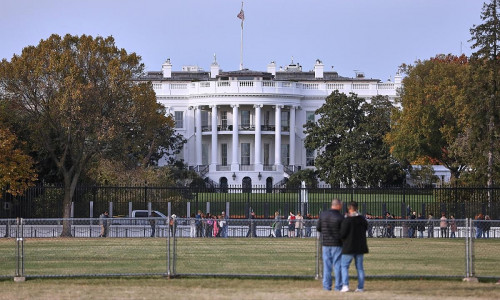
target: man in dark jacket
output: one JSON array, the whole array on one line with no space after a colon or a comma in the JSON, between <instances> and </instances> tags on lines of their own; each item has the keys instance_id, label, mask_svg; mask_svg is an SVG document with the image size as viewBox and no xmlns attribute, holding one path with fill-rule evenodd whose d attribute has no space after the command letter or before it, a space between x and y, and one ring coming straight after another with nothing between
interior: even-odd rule
<instances>
[{"instance_id":1,"label":"man in dark jacket","mask_svg":"<svg viewBox=\"0 0 500 300\"><path fill-rule=\"evenodd\" d=\"M358 213L358 206L357 202L351 202L348 206L349 215L343 220L341 227L341 236L343 243L342 252L341 267L342 287L341 292L345 292L349 291L349 276L348 272L350 263L354 258L357 271L358 279L358 286L355 292L363 292L364 286L364 277L363 258L364 254L368 252L366 233L368 222L363 216Z\"/></svg>"},{"instance_id":2,"label":"man in dark jacket","mask_svg":"<svg viewBox=\"0 0 500 300\"><path fill-rule=\"evenodd\" d=\"M331 205L331 210L323 211L320 215L317 227L317 231L321 233L322 241L322 255L324 267L323 270L323 288L326 290L331 290L332 286L332 265L334 270L335 282L334 289L338 291L342 288L341 273L341 268L340 261L341 263L342 241L340 235L340 228L344 218L340 211L342 207L341 201L337 199L333 199Z\"/></svg>"}]
</instances>

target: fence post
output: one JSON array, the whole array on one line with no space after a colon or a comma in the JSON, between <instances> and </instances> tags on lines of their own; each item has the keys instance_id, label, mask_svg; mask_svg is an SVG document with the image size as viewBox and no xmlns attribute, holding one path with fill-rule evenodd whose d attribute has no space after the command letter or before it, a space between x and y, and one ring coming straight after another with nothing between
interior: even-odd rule
<instances>
[{"instance_id":1,"label":"fence post","mask_svg":"<svg viewBox=\"0 0 500 300\"><path fill-rule=\"evenodd\" d=\"M473 282L478 282L478 280L475 276L474 263L475 258L474 253L474 231L473 233L474 228L473 219L471 218L467 218L466 221L465 246L466 244L466 278L464 278L464 281Z\"/></svg>"},{"instance_id":2,"label":"fence post","mask_svg":"<svg viewBox=\"0 0 500 300\"><path fill-rule=\"evenodd\" d=\"M89 218L93 218L93 213L94 201L89 201Z\"/></svg>"},{"instance_id":3,"label":"fence post","mask_svg":"<svg viewBox=\"0 0 500 300\"><path fill-rule=\"evenodd\" d=\"M474 227L474 219L472 218L470 218L470 227L469 225L470 231L470 240L469 244L470 248L469 252L470 254L470 268L471 274L470 272L471 277L475 278L475 245L474 247L475 242Z\"/></svg>"},{"instance_id":4,"label":"fence post","mask_svg":"<svg viewBox=\"0 0 500 300\"><path fill-rule=\"evenodd\" d=\"M131 218L132 216L133 206L132 202L128 202L128 217Z\"/></svg>"},{"instance_id":5,"label":"fence post","mask_svg":"<svg viewBox=\"0 0 500 300\"><path fill-rule=\"evenodd\" d=\"M152 213L152 204L151 202L147 202L148 217L150 217Z\"/></svg>"},{"instance_id":6,"label":"fence post","mask_svg":"<svg viewBox=\"0 0 500 300\"><path fill-rule=\"evenodd\" d=\"M210 202L207 201L206 204L206 212L207 214L210 213Z\"/></svg>"},{"instance_id":7,"label":"fence post","mask_svg":"<svg viewBox=\"0 0 500 300\"><path fill-rule=\"evenodd\" d=\"M191 203L189 202L186 203L187 208L185 209L187 209L186 218L190 218L191 216Z\"/></svg>"},{"instance_id":8,"label":"fence post","mask_svg":"<svg viewBox=\"0 0 500 300\"><path fill-rule=\"evenodd\" d=\"M224 231L224 237L227 238L228 238L229 234L229 228L230 210L230 202L226 202L226 208L225 219L226 223L223 229Z\"/></svg>"},{"instance_id":9,"label":"fence post","mask_svg":"<svg viewBox=\"0 0 500 300\"><path fill-rule=\"evenodd\" d=\"M108 214L111 219L113 216L113 202L109 202L108 205Z\"/></svg>"},{"instance_id":10,"label":"fence post","mask_svg":"<svg viewBox=\"0 0 500 300\"><path fill-rule=\"evenodd\" d=\"M319 233L317 234L316 243L316 264L315 269L316 273L315 276L315 280L319 280L320 276L320 255L320 238L321 234ZM338 274L334 275L337 276L337 275Z\"/></svg>"},{"instance_id":11,"label":"fence post","mask_svg":"<svg viewBox=\"0 0 500 300\"><path fill-rule=\"evenodd\" d=\"M24 232L23 223L23 219L19 218L17 218L16 223L17 221L16 232L16 273L14 279L15 282L24 282L26 278L25 279L24 270L24 249L23 230Z\"/></svg>"},{"instance_id":12,"label":"fence post","mask_svg":"<svg viewBox=\"0 0 500 300\"><path fill-rule=\"evenodd\" d=\"M469 218L466 218L465 221L465 278L469 278L470 276L469 253L469 236L470 232L469 227Z\"/></svg>"},{"instance_id":13,"label":"fence post","mask_svg":"<svg viewBox=\"0 0 500 300\"><path fill-rule=\"evenodd\" d=\"M171 219L170 210L170 202L168 202L167 222L167 250L167 278L171 278L170 258L170 249L171 251L170 242L171 242L170 239L171 238L170 233L170 217Z\"/></svg>"}]
</instances>

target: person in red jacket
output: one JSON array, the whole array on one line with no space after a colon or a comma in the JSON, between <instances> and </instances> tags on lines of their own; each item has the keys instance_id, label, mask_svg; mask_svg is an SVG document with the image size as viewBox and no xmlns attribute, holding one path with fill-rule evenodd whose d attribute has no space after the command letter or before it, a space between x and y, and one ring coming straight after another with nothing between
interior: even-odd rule
<instances>
[{"instance_id":1,"label":"person in red jacket","mask_svg":"<svg viewBox=\"0 0 500 300\"><path fill-rule=\"evenodd\" d=\"M341 269L342 287L341 292L345 292L349 291L349 276L348 272L351 261L354 259L358 277L358 286L356 292L364 292L364 276L365 278L363 263L364 254L368 252L366 233L368 227L368 223L364 216L360 215L358 212L358 206L357 202L351 202L348 206L348 216L342 221L340 233L343 244L342 248Z\"/></svg>"}]
</instances>

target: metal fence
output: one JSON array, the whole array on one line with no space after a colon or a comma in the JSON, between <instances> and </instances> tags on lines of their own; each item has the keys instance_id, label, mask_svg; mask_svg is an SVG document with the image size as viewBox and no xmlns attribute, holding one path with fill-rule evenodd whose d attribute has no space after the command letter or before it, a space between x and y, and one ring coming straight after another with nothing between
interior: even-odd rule
<instances>
[{"instance_id":1,"label":"metal fence","mask_svg":"<svg viewBox=\"0 0 500 300\"><path fill-rule=\"evenodd\" d=\"M316 219L291 222L285 219L161 218L124 218L88 219L12 219L0 221L0 240L0 278L23 277L127 276L209 276L318 278L322 276L321 239L316 230ZM500 221L463 219L434 220L369 220L368 241L370 252L364 260L367 277L407 278L412 277L467 277L500 278ZM59 238L64 225L71 226L72 238Z\"/></svg>"},{"instance_id":2,"label":"metal fence","mask_svg":"<svg viewBox=\"0 0 500 300\"><path fill-rule=\"evenodd\" d=\"M152 203L153 209L165 213L170 202L173 210L178 216L189 217L188 202L192 212L210 207L212 212L224 211L227 203L231 204L231 218L249 218L250 206L260 218L271 218L276 210L285 215L290 211L308 212L317 217L320 211L328 209L333 198L338 198L345 202L357 201L361 212L381 217L388 211L398 218L406 218L411 209L425 215L429 214L440 215L443 211L447 215L453 214L458 219L472 218L480 213L489 215L495 219L500 219L500 188L451 187L429 188L412 188L406 187L384 188L289 188L291 189L260 187L243 188L239 186L209 189L144 186L123 187L117 186L78 186L73 197L73 217L82 218L96 217L109 208L109 203L113 203L114 216L128 216L130 205L135 209L147 209L148 203ZM14 197L6 192L0 201L0 218L58 218L62 216L62 201L65 190L60 186L40 185L29 189L21 196Z\"/></svg>"}]
</instances>

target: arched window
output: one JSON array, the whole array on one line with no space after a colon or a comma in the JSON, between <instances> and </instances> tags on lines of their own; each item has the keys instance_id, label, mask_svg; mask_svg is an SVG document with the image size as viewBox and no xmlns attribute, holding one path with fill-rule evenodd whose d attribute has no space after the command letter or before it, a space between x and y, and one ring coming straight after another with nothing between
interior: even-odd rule
<instances>
[{"instance_id":1,"label":"arched window","mask_svg":"<svg viewBox=\"0 0 500 300\"><path fill-rule=\"evenodd\" d=\"M251 193L252 189L252 181L250 177L244 177L242 180L242 192L245 193Z\"/></svg>"},{"instance_id":2,"label":"arched window","mask_svg":"<svg viewBox=\"0 0 500 300\"><path fill-rule=\"evenodd\" d=\"M272 193L273 183L273 179L272 177L268 177L266 180L266 193Z\"/></svg>"},{"instance_id":3,"label":"arched window","mask_svg":"<svg viewBox=\"0 0 500 300\"><path fill-rule=\"evenodd\" d=\"M225 193L229 192L228 191L228 179L225 177L221 177L219 180L220 192Z\"/></svg>"}]
</instances>

